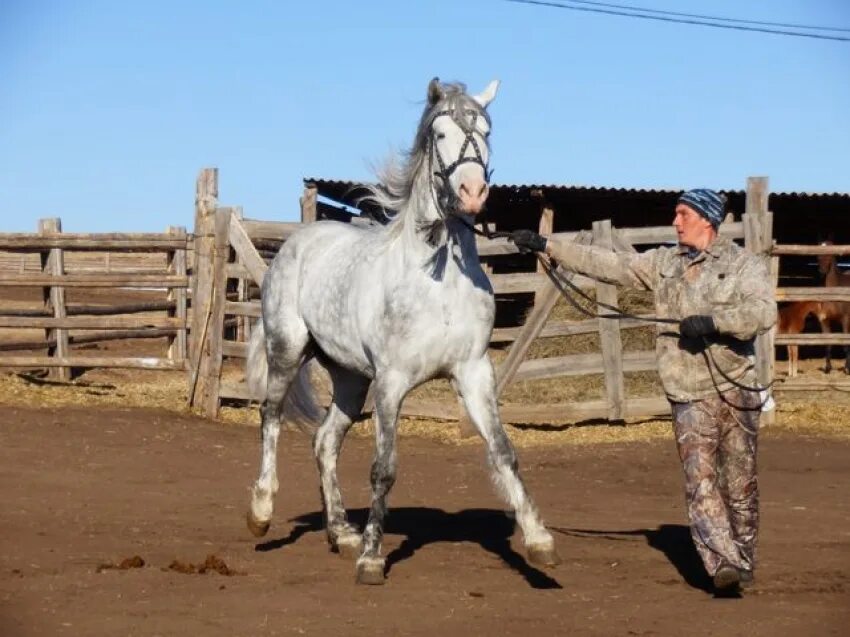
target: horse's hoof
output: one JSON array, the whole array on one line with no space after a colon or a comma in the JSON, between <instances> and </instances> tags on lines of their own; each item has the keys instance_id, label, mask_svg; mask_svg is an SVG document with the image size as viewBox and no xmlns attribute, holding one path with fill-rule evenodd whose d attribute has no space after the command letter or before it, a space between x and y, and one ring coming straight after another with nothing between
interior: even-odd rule
<instances>
[{"instance_id":1,"label":"horse's hoof","mask_svg":"<svg viewBox=\"0 0 850 637\"><path fill-rule=\"evenodd\" d=\"M546 567L554 567L560 564L562 560L553 545L536 545L527 547L529 562L537 566Z\"/></svg>"},{"instance_id":2,"label":"horse's hoof","mask_svg":"<svg viewBox=\"0 0 850 637\"><path fill-rule=\"evenodd\" d=\"M360 557L363 551L363 544L362 535L355 533L350 533L338 536L334 544L336 550L342 558L351 559L356 559Z\"/></svg>"},{"instance_id":3,"label":"horse's hoof","mask_svg":"<svg viewBox=\"0 0 850 637\"><path fill-rule=\"evenodd\" d=\"M385 582L385 560L381 558L361 558L358 561L356 567L356 581L359 584L372 585L383 585Z\"/></svg>"},{"instance_id":4,"label":"horse's hoof","mask_svg":"<svg viewBox=\"0 0 850 637\"><path fill-rule=\"evenodd\" d=\"M249 510L246 517L247 526L251 533L256 537L261 537L265 536L269 529L270 525L270 520L264 521L260 521L255 518Z\"/></svg>"}]
</instances>

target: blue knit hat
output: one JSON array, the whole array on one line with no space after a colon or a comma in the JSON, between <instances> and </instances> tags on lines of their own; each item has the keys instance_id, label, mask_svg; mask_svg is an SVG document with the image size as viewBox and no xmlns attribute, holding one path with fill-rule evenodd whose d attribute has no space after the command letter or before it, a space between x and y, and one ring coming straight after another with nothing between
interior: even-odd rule
<instances>
[{"instance_id":1,"label":"blue knit hat","mask_svg":"<svg viewBox=\"0 0 850 637\"><path fill-rule=\"evenodd\" d=\"M678 203L684 204L693 209L706 219L716 228L720 225L724 217L725 197L717 192L710 189L698 188L683 193L678 199Z\"/></svg>"}]
</instances>

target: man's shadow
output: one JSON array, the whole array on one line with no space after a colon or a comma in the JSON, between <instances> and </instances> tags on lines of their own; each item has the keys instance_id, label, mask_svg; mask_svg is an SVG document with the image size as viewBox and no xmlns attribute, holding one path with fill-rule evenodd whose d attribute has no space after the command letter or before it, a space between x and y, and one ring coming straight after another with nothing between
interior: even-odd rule
<instances>
[{"instance_id":1,"label":"man's shadow","mask_svg":"<svg viewBox=\"0 0 850 637\"><path fill-rule=\"evenodd\" d=\"M476 544L498 557L509 567L524 577L531 587L541 589L561 588L560 584L547 574L528 563L525 558L511 548L510 540L515 531L515 522L502 511L490 509L468 509L451 514L439 509L421 507L390 508L384 529L385 533L405 536L401 544L386 556L386 574L390 572L394 565L411 557L423 546L440 542L464 542ZM324 521L322 512L316 511L288 520L296 524L287 536L257 544L254 550L262 552L276 550L296 542L306 533L324 532ZM349 521L360 529L364 528L369 509L348 510Z\"/></svg>"},{"instance_id":2,"label":"man's shadow","mask_svg":"<svg viewBox=\"0 0 850 637\"><path fill-rule=\"evenodd\" d=\"M693 544L689 528L683 525L662 524L656 529L610 530L551 528L556 532L573 537L602 538L610 540L621 540L626 537L643 536L650 547L662 552L688 585L708 593L714 592L712 581L706 572L703 564Z\"/></svg>"}]
</instances>

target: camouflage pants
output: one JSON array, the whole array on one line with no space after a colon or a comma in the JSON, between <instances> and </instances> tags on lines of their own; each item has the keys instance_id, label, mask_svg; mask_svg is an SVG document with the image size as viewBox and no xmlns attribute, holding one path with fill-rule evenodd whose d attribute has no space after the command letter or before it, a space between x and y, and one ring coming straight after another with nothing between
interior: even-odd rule
<instances>
[{"instance_id":1,"label":"camouflage pants","mask_svg":"<svg viewBox=\"0 0 850 637\"><path fill-rule=\"evenodd\" d=\"M759 406L758 394L735 389L724 393L724 398L717 396L686 403L672 403L676 441L686 480L686 497L691 534L695 545L709 575L713 576L722 563L727 562L738 568L752 570L755 565L755 553L758 525L758 487L756 471L757 436L760 412L737 409L731 405L750 408Z\"/></svg>"}]
</instances>

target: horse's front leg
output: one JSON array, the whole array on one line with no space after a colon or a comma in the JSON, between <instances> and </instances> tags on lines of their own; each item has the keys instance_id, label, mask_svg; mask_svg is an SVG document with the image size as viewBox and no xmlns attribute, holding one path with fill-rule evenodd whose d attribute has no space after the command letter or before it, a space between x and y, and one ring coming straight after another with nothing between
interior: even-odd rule
<instances>
[{"instance_id":1,"label":"horse's front leg","mask_svg":"<svg viewBox=\"0 0 850 637\"><path fill-rule=\"evenodd\" d=\"M387 497L395 481L397 460L396 449L396 432L399 409L402 401L410 388L409 382L401 374L385 373L376 377L374 390L375 398L374 416L376 441L376 451L370 474L372 491L371 507L363 535L363 552L356 562L356 582L363 584L383 584L385 580L385 558L381 556L384 521L387 513Z\"/></svg>"},{"instance_id":2,"label":"horse's front leg","mask_svg":"<svg viewBox=\"0 0 850 637\"><path fill-rule=\"evenodd\" d=\"M487 356L480 359L460 363L455 372L455 380L470 417L486 444L494 482L502 495L513 509L523 534L529 561L542 566L555 566L560 562L551 533L543 525L538 512L525 487L519 474L516 453L501 423L497 405L493 367Z\"/></svg>"}]
</instances>

